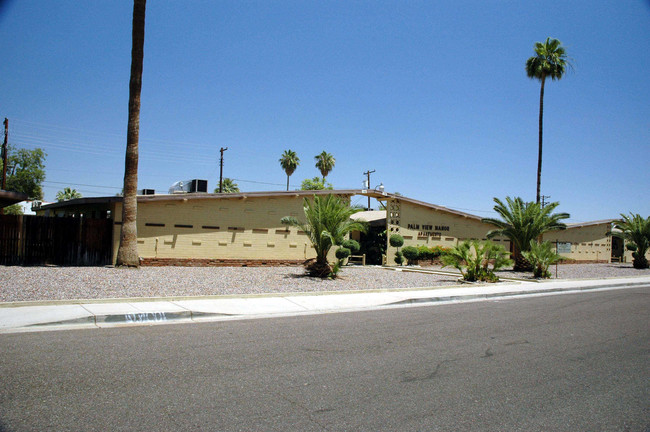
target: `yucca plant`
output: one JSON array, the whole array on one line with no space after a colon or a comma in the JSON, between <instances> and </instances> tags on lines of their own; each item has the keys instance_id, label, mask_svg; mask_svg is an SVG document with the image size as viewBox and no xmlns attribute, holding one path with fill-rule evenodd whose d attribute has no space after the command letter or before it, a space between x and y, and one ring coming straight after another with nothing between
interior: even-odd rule
<instances>
[{"instance_id":1,"label":"yucca plant","mask_svg":"<svg viewBox=\"0 0 650 432\"><path fill-rule=\"evenodd\" d=\"M633 252L633 267L639 269L650 268L646 254L650 246L650 217L645 219L639 214L633 214L631 212L629 216L621 214L622 219L615 222L614 227L621 231L612 235L617 235L623 238L627 243L628 251L632 246Z\"/></svg>"},{"instance_id":2,"label":"yucca plant","mask_svg":"<svg viewBox=\"0 0 650 432\"><path fill-rule=\"evenodd\" d=\"M558 254L552 249L551 243L547 241L539 243L537 241L531 240L528 251L522 252L522 254L528 262L530 262L533 267L533 274L535 278L550 278L551 274L548 269L552 265L560 261L566 259Z\"/></svg>"},{"instance_id":3,"label":"yucca plant","mask_svg":"<svg viewBox=\"0 0 650 432\"><path fill-rule=\"evenodd\" d=\"M558 202L550 203L543 207L539 203L525 202L519 197L512 199L506 196L506 203L494 197L494 210L500 215L502 219L487 218L481 220L498 228L486 233L489 239L499 236L506 236L514 245L515 271L532 271L532 266L520 253L529 250L531 239L536 241L546 232L566 229L566 225L560 221L571 216L567 213L552 213L559 204Z\"/></svg>"},{"instance_id":4,"label":"yucca plant","mask_svg":"<svg viewBox=\"0 0 650 432\"><path fill-rule=\"evenodd\" d=\"M366 231L367 223L353 220L349 217L355 212L344 201L333 195L328 195L324 197L314 196L312 200L305 198L303 207L306 221L302 222L292 216L284 216L280 223L297 227L307 234L316 252L316 261L308 265L307 270L311 276L326 277L331 276L332 270L327 260L328 253L332 246L339 245L344 241L346 234L352 231Z\"/></svg>"}]
</instances>

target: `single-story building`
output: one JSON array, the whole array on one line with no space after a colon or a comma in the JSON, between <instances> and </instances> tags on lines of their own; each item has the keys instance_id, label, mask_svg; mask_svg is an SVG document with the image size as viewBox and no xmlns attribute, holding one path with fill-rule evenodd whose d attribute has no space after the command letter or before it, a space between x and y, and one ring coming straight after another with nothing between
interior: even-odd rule
<instances>
[{"instance_id":1,"label":"single-story building","mask_svg":"<svg viewBox=\"0 0 650 432\"><path fill-rule=\"evenodd\" d=\"M334 194L349 202L352 196L361 195L375 198L385 206L384 210L359 213L356 217L367 221L375 238L382 238L384 259L385 264L394 265L395 249L388 244L389 235L399 234L405 239L404 246L435 246L452 247L466 239L484 239L493 226L483 223L481 217L402 196L374 190L325 190L319 191L245 192L232 194L186 193L138 195L138 251L144 265L188 264L193 265L280 265L297 264L314 257L315 253L306 234L296 228L282 225L280 219L285 216L303 217L303 199L318 195ZM560 254L579 262L609 262L622 259L623 253L623 242L610 236L612 219L579 224L569 224L568 230L546 233L543 239L553 242ZM114 222L112 253L115 260L119 243L122 205L122 197L81 198L42 206L37 211L38 215L111 218ZM495 238L507 251L511 249L510 241L506 238ZM370 236L353 233L352 238L361 240Z\"/></svg>"}]
</instances>

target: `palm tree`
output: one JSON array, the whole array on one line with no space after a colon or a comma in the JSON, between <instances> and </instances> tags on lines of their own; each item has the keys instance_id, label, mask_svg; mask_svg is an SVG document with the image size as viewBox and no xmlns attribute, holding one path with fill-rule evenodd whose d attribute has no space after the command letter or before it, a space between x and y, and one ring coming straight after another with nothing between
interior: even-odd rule
<instances>
[{"instance_id":1,"label":"palm tree","mask_svg":"<svg viewBox=\"0 0 650 432\"><path fill-rule=\"evenodd\" d=\"M319 169L323 177L323 183L325 183L325 177L331 172L335 165L335 158L330 154L324 151L320 155L315 156L316 162L315 166Z\"/></svg>"},{"instance_id":2,"label":"palm tree","mask_svg":"<svg viewBox=\"0 0 650 432\"><path fill-rule=\"evenodd\" d=\"M81 193L80 193L74 189L72 189L69 187L65 187L63 190L58 192L56 196L57 202L62 202L68 200L80 198L82 197Z\"/></svg>"},{"instance_id":3,"label":"palm tree","mask_svg":"<svg viewBox=\"0 0 650 432\"><path fill-rule=\"evenodd\" d=\"M122 221L120 239L116 262L117 266L139 267L139 260L137 246L137 185L140 99L142 80L146 0L134 0L132 31L131 71L130 75L127 138L124 181L124 195L122 201Z\"/></svg>"},{"instance_id":4,"label":"palm tree","mask_svg":"<svg viewBox=\"0 0 650 432\"><path fill-rule=\"evenodd\" d=\"M285 150L282 156L279 160L282 168L287 175L287 192L289 189L289 178L294 172L297 167L298 167L300 160L295 152L291 150Z\"/></svg>"},{"instance_id":5,"label":"palm tree","mask_svg":"<svg viewBox=\"0 0 650 432\"><path fill-rule=\"evenodd\" d=\"M560 221L571 216L567 213L551 213L560 203L554 202L542 207L540 203L525 202L519 197L513 199L506 197L507 205L497 198L494 198L495 205L494 210L500 215L502 219L488 218L483 218L482 222L496 226L498 228L487 232L487 238L491 239L497 236L504 236L510 239L514 247L515 271L528 271L533 269L531 265L520 253L529 250L531 240L536 241L546 232L566 229L566 225Z\"/></svg>"},{"instance_id":6,"label":"palm tree","mask_svg":"<svg viewBox=\"0 0 650 432\"><path fill-rule=\"evenodd\" d=\"M650 217L645 219L639 214L634 215L631 212L629 216L621 214L622 219L615 222L614 226L621 231L618 235L624 238L633 249L633 264L634 268L641 269L650 268L646 254L650 246Z\"/></svg>"},{"instance_id":7,"label":"palm tree","mask_svg":"<svg viewBox=\"0 0 650 432\"><path fill-rule=\"evenodd\" d=\"M535 240L531 240L529 250L521 253L527 261L533 266L533 274L535 278L550 278L551 274L548 269L552 265L560 261L566 259L554 251L550 242L546 241L539 243Z\"/></svg>"},{"instance_id":8,"label":"palm tree","mask_svg":"<svg viewBox=\"0 0 650 432\"><path fill-rule=\"evenodd\" d=\"M239 193L240 191L238 186L234 181L233 179L227 177L222 179L222 187L223 193ZM214 193L219 193L219 188L214 189Z\"/></svg>"},{"instance_id":9,"label":"palm tree","mask_svg":"<svg viewBox=\"0 0 650 432\"><path fill-rule=\"evenodd\" d=\"M356 230L365 232L367 224L353 220L349 217L355 212L344 201L333 195L328 195L324 197L314 195L313 200L304 199L304 210L306 222L301 222L293 216L282 217L281 222L286 225L296 226L307 234L316 252L316 261L308 265L307 270L311 276L326 277L333 272L327 260L328 253L333 245L340 245L348 233Z\"/></svg>"},{"instance_id":10,"label":"palm tree","mask_svg":"<svg viewBox=\"0 0 650 432\"><path fill-rule=\"evenodd\" d=\"M545 42L536 42L534 48L536 55L529 58L526 62L526 70L527 76L541 81L539 119L539 137L538 158L536 203L540 202L542 156L543 118L543 105L545 81L548 76L553 80L560 80L564 74L567 66L570 65L564 48L558 39L547 38Z\"/></svg>"}]
</instances>

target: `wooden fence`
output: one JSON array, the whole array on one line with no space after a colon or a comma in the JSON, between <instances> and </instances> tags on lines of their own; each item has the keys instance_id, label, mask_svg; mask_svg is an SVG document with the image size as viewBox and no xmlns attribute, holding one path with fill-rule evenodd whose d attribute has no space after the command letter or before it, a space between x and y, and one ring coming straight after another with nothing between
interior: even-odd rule
<instances>
[{"instance_id":1,"label":"wooden fence","mask_svg":"<svg viewBox=\"0 0 650 432\"><path fill-rule=\"evenodd\" d=\"M112 264L112 219L67 218L32 216L26 215L20 216L0 215L0 265L43 265L48 264L66 266L94 266Z\"/></svg>"}]
</instances>

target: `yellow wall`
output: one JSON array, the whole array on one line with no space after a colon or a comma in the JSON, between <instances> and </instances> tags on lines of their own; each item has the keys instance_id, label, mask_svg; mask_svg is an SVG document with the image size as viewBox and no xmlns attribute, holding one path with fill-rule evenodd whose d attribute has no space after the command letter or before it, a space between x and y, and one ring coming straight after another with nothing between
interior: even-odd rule
<instances>
[{"instance_id":1,"label":"yellow wall","mask_svg":"<svg viewBox=\"0 0 650 432\"><path fill-rule=\"evenodd\" d=\"M483 240L488 231L494 228L483 223L479 220L397 199L387 201L387 242L392 234L400 234L404 239L404 246L417 246L424 245L428 247L438 246L447 247L453 247L460 241L471 239ZM395 254L398 249L387 244L387 265L395 265ZM503 245L508 252L511 243L506 239L494 239L495 243Z\"/></svg>"},{"instance_id":2,"label":"yellow wall","mask_svg":"<svg viewBox=\"0 0 650 432\"><path fill-rule=\"evenodd\" d=\"M138 254L144 258L246 259L252 260L259 259L302 260L316 257L308 236L297 228L283 225L279 222L283 216L292 216L304 221L303 197L286 197L263 197L223 199L200 199L139 201L138 206ZM114 260L119 246L120 225L116 225L114 232ZM121 221L121 203L116 203L115 220ZM330 260L334 261L334 247L330 252Z\"/></svg>"},{"instance_id":3,"label":"yellow wall","mask_svg":"<svg viewBox=\"0 0 650 432\"><path fill-rule=\"evenodd\" d=\"M606 234L610 231L610 223L604 223L602 224L571 228L565 230L546 233L543 236L543 240L550 241L555 247L556 241L563 242L571 242L571 253L561 253L562 256L579 261L600 261L611 262L611 237Z\"/></svg>"}]
</instances>

